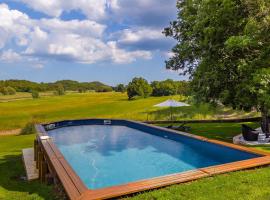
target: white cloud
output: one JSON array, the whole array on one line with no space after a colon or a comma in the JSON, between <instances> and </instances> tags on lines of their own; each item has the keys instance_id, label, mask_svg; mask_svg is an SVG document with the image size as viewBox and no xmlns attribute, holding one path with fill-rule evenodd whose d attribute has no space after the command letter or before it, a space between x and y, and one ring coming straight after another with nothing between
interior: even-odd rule
<instances>
[{"instance_id":1,"label":"white cloud","mask_svg":"<svg viewBox=\"0 0 270 200\"><path fill-rule=\"evenodd\" d=\"M4 4L0 4L0 48L3 48L6 42L10 40L12 38L16 38L15 42L16 40L17 45L25 45L26 43L26 37L30 30L29 29L29 19L27 15L20 12L16 10L9 10L8 6Z\"/></svg>"},{"instance_id":2,"label":"white cloud","mask_svg":"<svg viewBox=\"0 0 270 200\"><path fill-rule=\"evenodd\" d=\"M126 43L133 43L138 42L142 40L150 40L159 39L163 39L166 37L162 34L162 30L158 29L158 30L147 28L140 27L139 30L137 27L137 30L127 29L123 30L120 37L119 42Z\"/></svg>"},{"instance_id":3,"label":"white cloud","mask_svg":"<svg viewBox=\"0 0 270 200\"><path fill-rule=\"evenodd\" d=\"M170 20L174 19L176 16L176 0L12 0L15 1L19 1L25 3L29 7L35 10L46 14L52 17L60 17L63 12L76 11L81 11L88 19L98 21L106 19L111 20L115 20L119 22L130 21L134 22L138 25L143 26L152 26L163 27L168 24Z\"/></svg>"},{"instance_id":4,"label":"white cloud","mask_svg":"<svg viewBox=\"0 0 270 200\"><path fill-rule=\"evenodd\" d=\"M125 51L118 48L116 42L109 42L108 45L112 51L112 58L115 63L129 63L135 61L137 57L138 58L151 59L152 56L151 52L147 51L137 51L125 52Z\"/></svg>"},{"instance_id":5,"label":"white cloud","mask_svg":"<svg viewBox=\"0 0 270 200\"><path fill-rule=\"evenodd\" d=\"M115 39L121 48L127 48L135 50L141 49L154 51L158 50L159 51L166 51L171 48L174 44L174 41L170 38L166 38L164 34L162 33L163 29L156 27L157 28L141 27L134 27L126 29L113 34L112 35L111 37Z\"/></svg>"},{"instance_id":6,"label":"white cloud","mask_svg":"<svg viewBox=\"0 0 270 200\"><path fill-rule=\"evenodd\" d=\"M88 18L89 19L99 20L104 18L106 14L106 10L107 2L106 0L57 0L20 0L23 2L29 6L29 7L53 17L58 17L65 11L77 10L81 10Z\"/></svg>"},{"instance_id":7,"label":"white cloud","mask_svg":"<svg viewBox=\"0 0 270 200\"><path fill-rule=\"evenodd\" d=\"M8 50L7 50L1 53L0 55L0 59L1 61L9 63L16 62L20 60L21 60L21 56L17 53L10 49Z\"/></svg>"},{"instance_id":8,"label":"white cloud","mask_svg":"<svg viewBox=\"0 0 270 200\"><path fill-rule=\"evenodd\" d=\"M128 51L119 47L116 41L103 42L103 37L106 26L90 20L77 20L63 21L57 18L35 20L30 18L25 14L16 10L10 10L6 4L0 4L0 35L4 36L0 38L0 49L5 47L5 45L15 41L15 49L19 46L20 52L16 53L27 59L32 58L36 58L39 60L46 60L50 59L61 60L84 63L93 63L105 61L112 61L118 63L124 63L131 62L139 58L148 59L151 57L151 52L142 50ZM40 1L41 6L45 1Z\"/></svg>"}]
</instances>

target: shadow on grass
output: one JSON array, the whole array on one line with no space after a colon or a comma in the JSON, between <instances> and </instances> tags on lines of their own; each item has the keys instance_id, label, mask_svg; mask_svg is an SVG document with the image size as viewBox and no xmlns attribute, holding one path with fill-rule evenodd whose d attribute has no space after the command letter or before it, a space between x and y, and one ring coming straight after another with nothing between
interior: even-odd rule
<instances>
[{"instance_id":1,"label":"shadow on grass","mask_svg":"<svg viewBox=\"0 0 270 200\"><path fill-rule=\"evenodd\" d=\"M53 190L51 186L49 186L39 183L39 181L35 181L29 182L21 179L22 176L25 176L25 173L23 165L21 156L19 154L18 156L12 155L6 155L8 156L3 156L0 160L0 187L4 188L4 193L0 195L7 199L55 199L53 194Z\"/></svg>"}]
</instances>

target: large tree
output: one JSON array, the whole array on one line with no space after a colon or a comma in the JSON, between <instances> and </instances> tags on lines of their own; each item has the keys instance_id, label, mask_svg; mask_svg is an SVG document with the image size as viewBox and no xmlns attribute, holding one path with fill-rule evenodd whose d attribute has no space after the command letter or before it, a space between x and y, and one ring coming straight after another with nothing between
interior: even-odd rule
<instances>
[{"instance_id":1,"label":"large tree","mask_svg":"<svg viewBox=\"0 0 270 200\"><path fill-rule=\"evenodd\" d=\"M146 98L151 95L152 91L152 88L144 78L138 77L140 78L134 77L131 82L128 84L127 88L127 92L128 98L129 100L137 96L141 97Z\"/></svg>"},{"instance_id":2,"label":"large tree","mask_svg":"<svg viewBox=\"0 0 270 200\"><path fill-rule=\"evenodd\" d=\"M178 16L176 20L170 23L170 26L164 30L165 34L177 40L177 45L171 50L174 54L166 63L167 69L180 70L182 74L190 76L192 89L197 99L202 101L211 102L221 102L226 105L241 109L248 110L252 108L256 108L262 113L263 125L262 127L264 131L269 133L268 120L270 105L270 31L270 0L177 0Z\"/></svg>"}]
</instances>

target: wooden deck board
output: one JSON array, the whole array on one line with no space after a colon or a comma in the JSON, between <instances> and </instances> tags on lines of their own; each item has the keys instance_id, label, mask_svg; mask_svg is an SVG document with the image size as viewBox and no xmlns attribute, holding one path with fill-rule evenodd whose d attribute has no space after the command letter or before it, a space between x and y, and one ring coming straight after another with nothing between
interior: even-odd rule
<instances>
[{"instance_id":1,"label":"wooden deck board","mask_svg":"<svg viewBox=\"0 0 270 200\"><path fill-rule=\"evenodd\" d=\"M36 162L34 160L34 149L32 148L22 149L22 154L24 165L26 172L26 176L28 181L30 181L35 180L39 178L39 173L37 168L36 170Z\"/></svg>"},{"instance_id":2,"label":"wooden deck board","mask_svg":"<svg viewBox=\"0 0 270 200\"><path fill-rule=\"evenodd\" d=\"M89 190L82 195L79 199L80 200L90 200L107 199L121 196L146 190L153 189L166 186L173 184L186 182L194 180L200 178L208 176L208 174L204 172L198 170L194 170L188 172L170 175L152 179L139 181L123 185L110 187L108 188L93 190Z\"/></svg>"},{"instance_id":3,"label":"wooden deck board","mask_svg":"<svg viewBox=\"0 0 270 200\"><path fill-rule=\"evenodd\" d=\"M214 166L212 166L199 169L209 174L210 175L214 175L221 174L226 172L230 172L240 170L257 167L259 166L268 165L270 164L270 156L265 156L257 158L256 158L230 163Z\"/></svg>"}]
</instances>

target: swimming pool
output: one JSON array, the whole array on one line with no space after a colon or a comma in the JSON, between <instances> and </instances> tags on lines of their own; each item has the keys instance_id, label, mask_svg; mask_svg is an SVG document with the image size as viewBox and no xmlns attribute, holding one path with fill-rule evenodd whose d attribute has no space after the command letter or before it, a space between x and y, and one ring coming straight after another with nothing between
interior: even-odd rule
<instances>
[{"instance_id":1,"label":"swimming pool","mask_svg":"<svg viewBox=\"0 0 270 200\"><path fill-rule=\"evenodd\" d=\"M167 178L173 179L173 183L182 178L176 177L184 174L192 176L197 176L202 177L210 175L213 170L213 166L225 166L231 163L238 163L261 159L263 155L257 153L244 148L233 148L233 145L226 145L200 137L185 133L177 132L136 122L124 120L78 120L58 122L39 126L39 130L42 134L50 137L49 142L56 153L56 158L62 159L64 169L71 169L70 172L76 175L73 179L73 183L78 182L85 187L83 190L94 191L109 191L111 188L115 190L124 186L135 186L136 183L141 183L136 187L143 188L141 184L148 189L147 184L151 185L152 181L159 180L159 185L163 186L161 181L171 183ZM124 194L130 193L126 188Z\"/></svg>"}]
</instances>

